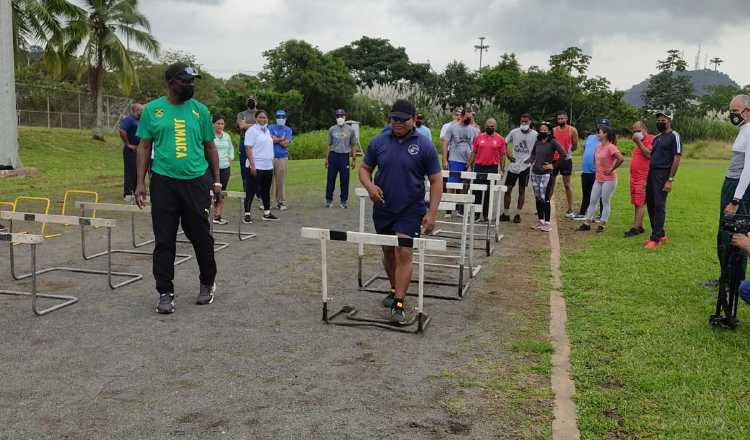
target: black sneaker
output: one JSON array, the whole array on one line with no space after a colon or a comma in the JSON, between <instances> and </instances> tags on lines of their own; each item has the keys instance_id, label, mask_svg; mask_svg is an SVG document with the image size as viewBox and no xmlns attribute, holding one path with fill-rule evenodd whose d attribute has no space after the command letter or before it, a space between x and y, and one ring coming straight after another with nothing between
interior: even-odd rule
<instances>
[{"instance_id":1,"label":"black sneaker","mask_svg":"<svg viewBox=\"0 0 750 440\"><path fill-rule=\"evenodd\" d=\"M250 212L245 212L243 218L242 222L245 224L251 224L253 223L252 218L252 216Z\"/></svg>"},{"instance_id":2,"label":"black sneaker","mask_svg":"<svg viewBox=\"0 0 750 440\"><path fill-rule=\"evenodd\" d=\"M271 213L269 212L268 214L264 214L262 217L262 220L265 221L278 221L279 219Z\"/></svg>"},{"instance_id":3,"label":"black sneaker","mask_svg":"<svg viewBox=\"0 0 750 440\"><path fill-rule=\"evenodd\" d=\"M201 305L207 305L212 303L214 299L214 295L216 290L216 285L215 283L211 286L206 286L201 284L200 287L199 296L197 297L196 304Z\"/></svg>"},{"instance_id":4,"label":"black sneaker","mask_svg":"<svg viewBox=\"0 0 750 440\"><path fill-rule=\"evenodd\" d=\"M159 294L159 301L156 307L155 311L160 314L171 314L175 312L175 302L173 293Z\"/></svg>"},{"instance_id":5,"label":"black sneaker","mask_svg":"<svg viewBox=\"0 0 750 440\"><path fill-rule=\"evenodd\" d=\"M508 215L504 214L503 214L499 216L499 221L502 222L508 222L510 221L510 217Z\"/></svg>"},{"instance_id":6,"label":"black sneaker","mask_svg":"<svg viewBox=\"0 0 750 440\"><path fill-rule=\"evenodd\" d=\"M385 297L383 298L382 303L383 307L389 309L393 308L393 307L395 303L395 293L394 289L390 289L390 290L389 294Z\"/></svg>"},{"instance_id":7,"label":"black sneaker","mask_svg":"<svg viewBox=\"0 0 750 440\"><path fill-rule=\"evenodd\" d=\"M605 226L603 224L599 224L597 227L596 232L600 233L605 231Z\"/></svg>"},{"instance_id":8,"label":"black sneaker","mask_svg":"<svg viewBox=\"0 0 750 440\"><path fill-rule=\"evenodd\" d=\"M591 225L584 223L585 224L581 224L579 228L576 230L581 231L590 231L591 229Z\"/></svg>"},{"instance_id":9,"label":"black sneaker","mask_svg":"<svg viewBox=\"0 0 750 440\"><path fill-rule=\"evenodd\" d=\"M513 223L520 224L521 222L521 218L519 214L516 214L513 219Z\"/></svg>"},{"instance_id":10,"label":"black sneaker","mask_svg":"<svg viewBox=\"0 0 750 440\"><path fill-rule=\"evenodd\" d=\"M625 238L633 237L644 233L645 232L643 228L631 228L631 229L625 232L624 235Z\"/></svg>"},{"instance_id":11,"label":"black sneaker","mask_svg":"<svg viewBox=\"0 0 750 440\"><path fill-rule=\"evenodd\" d=\"M403 301L397 300L396 301L391 309L390 308L389 318L388 318L390 322L396 325L403 325L407 324L408 320L407 314L405 310Z\"/></svg>"}]
</instances>

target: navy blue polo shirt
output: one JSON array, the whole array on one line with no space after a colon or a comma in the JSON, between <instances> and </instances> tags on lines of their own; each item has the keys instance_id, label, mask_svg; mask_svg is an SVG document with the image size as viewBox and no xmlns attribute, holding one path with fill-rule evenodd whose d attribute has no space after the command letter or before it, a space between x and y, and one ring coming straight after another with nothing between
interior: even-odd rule
<instances>
[{"instance_id":1,"label":"navy blue polo shirt","mask_svg":"<svg viewBox=\"0 0 750 440\"><path fill-rule=\"evenodd\" d=\"M139 120L137 119L132 114L121 121L120 128L127 134L128 142L132 145L139 145L140 139L136 134L138 128Z\"/></svg>"},{"instance_id":2,"label":"navy blue polo shirt","mask_svg":"<svg viewBox=\"0 0 750 440\"><path fill-rule=\"evenodd\" d=\"M670 169L672 165L675 155L681 155L682 151L681 137L678 132L674 131L661 133L653 139L653 146L650 163L650 169Z\"/></svg>"},{"instance_id":3,"label":"navy blue polo shirt","mask_svg":"<svg viewBox=\"0 0 750 440\"><path fill-rule=\"evenodd\" d=\"M426 177L440 172L440 165L436 149L430 140L414 131L404 139L398 139L389 131L380 134L370 142L363 162L370 167L377 168L374 183L383 190L385 202L375 204L373 209L381 212L393 214L399 214L410 210L423 215L426 211L424 181Z\"/></svg>"}]
</instances>

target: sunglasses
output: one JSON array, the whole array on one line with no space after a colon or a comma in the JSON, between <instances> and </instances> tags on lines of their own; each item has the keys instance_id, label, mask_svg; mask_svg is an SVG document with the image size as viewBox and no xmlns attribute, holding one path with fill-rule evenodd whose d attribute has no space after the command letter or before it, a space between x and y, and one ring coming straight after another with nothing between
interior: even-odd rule
<instances>
[{"instance_id":1,"label":"sunglasses","mask_svg":"<svg viewBox=\"0 0 750 440\"><path fill-rule=\"evenodd\" d=\"M412 118L411 117L407 117L405 118L396 116L392 116L390 117L391 121L398 123L403 123L408 121Z\"/></svg>"}]
</instances>

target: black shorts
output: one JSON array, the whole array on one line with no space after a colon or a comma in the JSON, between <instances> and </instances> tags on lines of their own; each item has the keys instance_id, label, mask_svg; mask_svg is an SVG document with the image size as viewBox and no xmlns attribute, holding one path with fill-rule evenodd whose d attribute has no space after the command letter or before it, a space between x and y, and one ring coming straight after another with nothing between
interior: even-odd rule
<instances>
[{"instance_id":1,"label":"black shorts","mask_svg":"<svg viewBox=\"0 0 750 440\"><path fill-rule=\"evenodd\" d=\"M373 222L377 233L387 235L404 235L413 238L419 238L421 234L421 226L424 215L420 210L412 209L408 209L399 214L393 214L377 210L373 210Z\"/></svg>"},{"instance_id":2,"label":"black shorts","mask_svg":"<svg viewBox=\"0 0 750 440\"><path fill-rule=\"evenodd\" d=\"M527 187L529 182L530 168L529 168L517 174L509 171L506 176L505 180L505 184L508 188L509 192L518 182L519 187Z\"/></svg>"},{"instance_id":3,"label":"black shorts","mask_svg":"<svg viewBox=\"0 0 750 440\"><path fill-rule=\"evenodd\" d=\"M224 168L219 170L220 172L220 182L224 191L227 191L231 172L231 168L227 167L229 168Z\"/></svg>"},{"instance_id":4,"label":"black shorts","mask_svg":"<svg viewBox=\"0 0 750 440\"><path fill-rule=\"evenodd\" d=\"M573 169L572 159L561 159L557 161L553 170L553 176L561 175L564 176L571 176Z\"/></svg>"}]
</instances>

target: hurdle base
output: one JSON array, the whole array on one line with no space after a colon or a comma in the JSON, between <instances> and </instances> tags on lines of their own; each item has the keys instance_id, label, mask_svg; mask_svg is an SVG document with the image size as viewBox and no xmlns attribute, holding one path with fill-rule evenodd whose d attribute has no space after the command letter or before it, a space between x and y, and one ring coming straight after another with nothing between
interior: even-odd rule
<instances>
[{"instance_id":1,"label":"hurdle base","mask_svg":"<svg viewBox=\"0 0 750 440\"><path fill-rule=\"evenodd\" d=\"M453 296L432 294L424 294L423 297L426 298L437 299L451 301L462 301L467 295L471 286L471 281L467 282L461 287L456 283L433 281L424 281L425 285L460 288L460 290L457 296ZM375 275L363 283L359 290L365 292L384 294L389 294L390 290L371 288L370 285L377 281L389 281L388 277L381 275ZM410 297L418 297L417 293L407 291L406 295ZM411 280L411 283L418 283L418 280Z\"/></svg>"},{"instance_id":2,"label":"hurdle base","mask_svg":"<svg viewBox=\"0 0 750 440\"><path fill-rule=\"evenodd\" d=\"M37 316L42 316L63 308L74 304L78 302L79 298L72 296L39 293L33 292L28 292L4 290L0 290L0 295L19 296L28 296L34 298L40 298L60 300L64 302L40 310L36 307L36 303L32 305L32 311Z\"/></svg>"},{"instance_id":3,"label":"hurdle base","mask_svg":"<svg viewBox=\"0 0 750 440\"><path fill-rule=\"evenodd\" d=\"M402 325L395 324L385 319L367 318L356 316L359 312L355 307L349 306L344 306L338 311L330 315L327 312L327 303L323 303L323 320L326 324L349 327L376 327L387 330L396 332L414 334L419 334L424 332L431 321L431 317L423 313L416 313L406 324Z\"/></svg>"},{"instance_id":4,"label":"hurdle base","mask_svg":"<svg viewBox=\"0 0 750 440\"><path fill-rule=\"evenodd\" d=\"M242 242L257 237L257 233L247 233L243 232L238 234L238 231L220 230L213 230L212 233L215 234L221 234L237 236L238 240Z\"/></svg>"},{"instance_id":5,"label":"hurdle base","mask_svg":"<svg viewBox=\"0 0 750 440\"><path fill-rule=\"evenodd\" d=\"M113 290L117 289L141 280L143 279L143 275L133 273L119 272L78 268L62 267L51 267L36 271L36 273L28 273L19 275L13 274L13 278L18 281L27 279L35 275L38 276L53 272L63 271L65 272L89 274L116 277L125 277L127 279L119 283L112 283L111 279L108 280L109 287Z\"/></svg>"}]
</instances>

